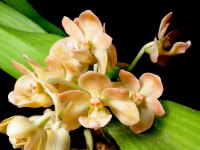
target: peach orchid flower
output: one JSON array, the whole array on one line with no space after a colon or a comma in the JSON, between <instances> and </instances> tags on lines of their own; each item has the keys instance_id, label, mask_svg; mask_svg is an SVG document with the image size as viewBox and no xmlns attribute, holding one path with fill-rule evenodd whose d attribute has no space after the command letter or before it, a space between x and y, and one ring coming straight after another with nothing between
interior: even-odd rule
<instances>
[{"instance_id":1,"label":"peach orchid flower","mask_svg":"<svg viewBox=\"0 0 200 150\"><path fill-rule=\"evenodd\" d=\"M52 111L40 116L33 116L29 118L22 116L16 116L10 117L4 120L0 123L0 132L8 135L9 137L10 143L12 144L13 148L20 148L26 150L48 150L50 149L55 150L59 149L60 150L66 150L70 149L70 137L68 131L63 128L60 126L60 122L54 122L54 126L53 124L50 129L45 127L51 117L54 113Z\"/></svg>"},{"instance_id":2,"label":"peach orchid flower","mask_svg":"<svg viewBox=\"0 0 200 150\"><path fill-rule=\"evenodd\" d=\"M51 85L46 82L50 78L56 78L54 77L60 78L64 78L65 74L64 70L62 66L51 59L45 59L47 60L48 68L43 68L38 64L34 62L26 56L24 56L25 60L31 65L34 70L34 72L32 72L27 68L23 65L17 62L13 61L13 64L15 68L19 71L24 74L24 75L19 78L16 82L14 87L14 91L11 91L8 96L9 101L13 104L18 106L19 107L30 107L34 108L41 107L48 107L52 105L54 100L56 96L54 96L57 91L53 90L52 91Z\"/></svg>"},{"instance_id":3,"label":"peach orchid flower","mask_svg":"<svg viewBox=\"0 0 200 150\"><path fill-rule=\"evenodd\" d=\"M77 18L73 21L67 17L64 17L62 21L63 28L64 28L66 32L66 33L70 36L65 39L65 44L66 48L68 51L70 56L79 61L80 63L85 64L92 65L97 63L98 65L98 72L104 74L106 70L107 62L107 52L106 50L110 47L112 42L112 38L108 35L105 32L105 27L103 27L99 19L92 11L88 10L86 10L80 14L78 18Z\"/></svg>"},{"instance_id":4,"label":"peach orchid flower","mask_svg":"<svg viewBox=\"0 0 200 150\"><path fill-rule=\"evenodd\" d=\"M113 87L115 87L129 90L129 97L134 101L138 108L140 113L140 120L139 122L135 124L130 126L131 130L136 133L140 133L147 130L152 126L154 119L154 115L158 116L162 116L166 113L165 112L161 104L158 100L158 99L161 95L163 91L163 86L160 77L154 74L150 73L144 73L139 79L139 80L131 73L124 70L120 70L119 76L121 81L113 83Z\"/></svg>"},{"instance_id":5,"label":"peach orchid flower","mask_svg":"<svg viewBox=\"0 0 200 150\"><path fill-rule=\"evenodd\" d=\"M157 63L164 66L165 65L167 64L169 56L174 56L180 54L185 53L185 52L191 45L191 41L183 42L177 42L171 47L173 39L176 37L177 33L177 31L175 30L170 32L165 36L164 36L168 28L170 23L169 22L172 16L172 12L169 12L162 20L159 28L158 35L158 41L156 37L155 36L153 47L151 48L150 55L151 60L153 63Z\"/></svg>"},{"instance_id":6,"label":"peach orchid flower","mask_svg":"<svg viewBox=\"0 0 200 150\"><path fill-rule=\"evenodd\" d=\"M83 90L71 90L64 92L60 94L60 100L62 101L69 102L65 110L63 117L63 122L64 126L68 131L77 129L81 125L87 128L99 129L101 127L105 126L110 120L112 116L106 106L110 108L114 115L118 118L120 122L128 126L135 124L139 121L139 113L137 108L134 102L129 99L128 91L126 90L111 87L112 83L108 77L102 74L99 74L93 71L88 71L80 76L78 80L78 84Z\"/></svg>"}]
</instances>

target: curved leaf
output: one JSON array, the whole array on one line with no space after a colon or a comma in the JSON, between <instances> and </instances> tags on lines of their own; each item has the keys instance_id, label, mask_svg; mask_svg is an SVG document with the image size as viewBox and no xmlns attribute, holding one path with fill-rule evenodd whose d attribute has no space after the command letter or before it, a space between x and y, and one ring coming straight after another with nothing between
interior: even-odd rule
<instances>
[{"instance_id":1,"label":"curved leaf","mask_svg":"<svg viewBox=\"0 0 200 150\"><path fill-rule=\"evenodd\" d=\"M49 33L51 33L61 35L66 35L66 33L55 25L51 23L44 18L31 6L27 0L0 0L1 1L15 9L29 18L39 25L45 30Z\"/></svg>"},{"instance_id":2,"label":"curved leaf","mask_svg":"<svg viewBox=\"0 0 200 150\"><path fill-rule=\"evenodd\" d=\"M111 136L109 137L114 139L120 148L122 150L161 150L159 149L166 150L198 150L200 147L200 112L174 102L163 100L162 103L166 111L166 115L160 118L156 118L154 123L151 129L146 132L139 134L135 134L130 131L129 128L123 125L117 121L112 121L106 126L102 130L105 134Z\"/></svg>"},{"instance_id":3,"label":"curved leaf","mask_svg":"<svg viewBox=\"0 0 200 150\"><path fill-rule=\"evenodd\" d=\"M10 7L2 2L0 0L0 24L13 28L25 31L34 32L43 33L47 33L44 29L27 17L17 11L11 7Z\"/></svg>"},{"instance_id":4,"label":"curved leaf","mask_svg":"<svg viewBox=\"0 0 200 150\"><path fill-rule=\"evenodd\" d=\"M44 61L46 56L48 55L50 47L51 47L54 42L61 38L61 36L51 34L27 32L14 29L0 25L0 52L1 56L0 61L0 68L15 78L18 78L21 74L12 66L11 61L14 60L20 62L25 65L29 68L30 66L23 60L22 55L25 54L30 57L35 61L39 63L44 66L46 66L45 65Z\"/></svg>"}]
</instances>

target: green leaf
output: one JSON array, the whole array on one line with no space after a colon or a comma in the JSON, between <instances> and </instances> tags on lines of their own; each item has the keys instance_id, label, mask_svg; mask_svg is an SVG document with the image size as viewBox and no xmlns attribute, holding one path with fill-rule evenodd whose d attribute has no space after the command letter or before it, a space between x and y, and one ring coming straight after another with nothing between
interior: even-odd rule
<instances>
[{"instance_id":1,"label":"green leaf","mask_svg":"<svg viewBox=\"0 0 200 150\"><path fill-rule=\"evenodd\" d=\"M46 31L41 27L30 19L17 11L11 7L10 7L2 2L0 0L0 24L13 28L25 31L33 32L46 33ZM9 0L11 1L13 0Z\"/></svg>"},{"instance_id":2,"label":"green leaf","mask_svg":"<svg viewBox=\"0 0 200 150\"><path fill-rule=\"evenodd\" d=\"M39 33L27 32L14 29L0 25L0 52L1 56L0 61L0 67L6 72L15 78L17 78L21 75L12 65L10 61L15 60L24 64L28 67L31 67L23 60L22 55L25 54L35 61L39 63L43 66L45 66L45 65L44 61L49 52L49 50L53 43L59 39L63 37L60 36L46 33Z\"/></svg>"},{"instance_id":3,"label":"green leaf","mask_svg":"<svg viewBox=\"0 0 200 150\"><path fill-rule=\"evenodd\" d=\"M166 115L160 118L156 118L152 128L145 132L140 134L135 134L130 131L129 128L123 125L118 121L112 121L106 126L102 130L104 134L109 135L110 139L114 138L121 150L196 150L200 148L200 112L174 102L163 100L162 103L166 111Z\"/></svg>"},{"instance_id":4,"label":"green leaf","mask_svg":"<svg viewBox=\"0 0 200 150\"><path fill-rule=\"evenodd\" d=\"M42 17L30 4L27 0L0 0L1 1L2 1L6 4L12 7L26 16L32 20L39 25L48 32L51 33L61 35L66 35L66 33L62 30Z\"/></svg>"}]
</instances>

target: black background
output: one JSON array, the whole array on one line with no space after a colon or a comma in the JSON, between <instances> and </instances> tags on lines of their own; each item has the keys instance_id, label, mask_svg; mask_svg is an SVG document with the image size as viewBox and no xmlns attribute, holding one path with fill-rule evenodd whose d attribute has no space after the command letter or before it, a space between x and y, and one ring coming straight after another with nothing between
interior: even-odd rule
<instances>
[{"instance_id":1,"label":"black background","mask_svg":"<svg viewBox=\"0 0 200 150\"><path fill-rule=\"evenodd\" d=\"M145 54L141 59L133 71L134 74L138 77L145 72L151 72L157 74L161 77L164 87L164 92L160 99L167 99L187 106L200 111L199 99L200 100L199 90L200 80L198 50L199 52L198 41L198 29L197 20L200 18L198 14L199 10L196 8L196 1L187 1L179 0L181 1L167 0L157 0L149 1L151 0L132 1L128 0L108 1L81 0L83 1L61 0L52 1L46 0L28 0L41 15L51 22L62 28L61 23L63 16L67 16L72 19L78 16L84 10L89 9L93 11L100 19L102 23L106 22L106 31L113 39L113 44L116 46L118 54L118 61L123 62L130 63L134 58L141 47L148 42L153 40L157 34L159 26L161 20L168 12L173 11L173 15L170 26L168 31L175 29L179 29L179 36L177 37L177 41L183 41L192 40L192 46L184 54L171 58L169 66L163 67L150 62L149 55ZM19 109L8 102L7 97L8 93L13 90L15 81L17 81L1 70L0 75L0 83L1 87L0 96L0 119L2 120L12 115L19 114L30 115L42 112L42 109L33 109L27 108ZM9 143L8 139L2 138L5 142ZM6 149L11 149L10 147Z\"/></svg>"}]
</instances>

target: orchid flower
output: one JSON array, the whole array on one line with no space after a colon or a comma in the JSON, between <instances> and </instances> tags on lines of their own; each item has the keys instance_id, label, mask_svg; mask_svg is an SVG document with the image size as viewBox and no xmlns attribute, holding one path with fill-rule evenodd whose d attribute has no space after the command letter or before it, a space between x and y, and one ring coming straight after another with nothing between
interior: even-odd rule
<instances>
[{"instance_id":1,"label":"orchid flower","mask_svg":"<svg viewBox=\"0 0 200 150\"><path fill-rule=\"evenodd\" d=\"M158 35L158 41L156 37L155 37L153 46L150 51L150 57L152 62L157 63L161 65L166 65L168 61L169 56L172 56L180 54L185 53L185 52L191 45L191 41L183 42L176 42L172 47L172 42L175 37L176 37L177 33L177 31L176 30L169 32L165 37L165 34L168 28L170 23L169 22L172 16L172 12L169 12L162 20L159 28Z\"/></svg>"},{"instance_id":2,"label":"orchid flower","mask_svg":"<svg viewBox=\"0 0 200 150\"><path fill-rule=\"evenodd\" d=\"M66 33L70 36L65 39L65 46L68 51L70 56L75 59L79 61L80 63L89 65L92 64L96 64L97 62L98 68L98 72L104 74L106 70L107 62L107 52L106 50L110 47L112 42L112 38L108 35L105 32L105 27L103 27L99 19L92 11L88 10L86 10L80 14L78 18L77 18L73 21L67 17L64 17L62 21L63 28L64 28L66 32Z\"/></svg>"},{"instance_id":3,"label":"orchid flower","mask_svg":"<svg viewBox=\"0 0 200 150\"><path fill-rule=\"evenodd\" d=\"M13 146L13 148L21 148L25 150L48 150L50 149L55 150L59 149L60 150L65 150L70 148L70 139L68 131L61 127L60 126L60 122L56 122L50 127L52 128L47 128L46 125L54 114L54 112L50 111L48 111L48 112L41 116L33 116L29 118L22 116L15 116L8 118L4 120L0 123L0 132L1 132L8 135L10 141Z\"/></svg>"},{"instance_id":4,"label":"orchid flower","mask_svg":"<svg viewBox=\"0 0 200 150\"><path fill-rule=\"evenodd\" d=\"M139 121L139 113L137 108L134 102L129 99L128 91L116 88L111 87L112 84L110 80L107 76L92 71L88 71L80 76L78 80L78 84L83 90L71 90L61 93L59 97L61 101L69 102L63 115L63 121L64 127L68 130L73 130L77 129L81 125L87 128L98 129L106 125L110 120L112 116L107 108L108 106L115 116L124 124L129 126L134 124Z\"/></svg>"},{"instance_id":5,"label":"orchid flower","mask_svg":"<svg viewBox=\"0 0 200 150\"><path fill-rule=\"evenodd\" d=\"M8 96L9 101L13 104L18 106L19 107L30 107L34 108L41 107L48 107L52 105L53 103L52 99L47 92L46 93L44 86L45 88L44 82L43 82L40 80L38 78L35 73L32 72L23 65L17 62L13 61L13 64L15 68L19 71L24 74L24 75L19 78L15 84L14 91L10 92Z\"/></svg>"},{"instance_id":6,"label":"orchid flower","mask_svg":"<svg viewBox=\"0 0 200 150\"><path fill-rule=\"evenodd\" d=\"M120 81L119 82L115 82L113 83L113 87L125 89L129 90L129 96L137 106L139 110L140 114L140 120L139 122L135 124L130 126L131 130L136 133L139 133L145 131L151 127L153 123L154 119L154 115L158 116L162 116L166 113L165 112L161 104L158 100L158 99L161 95L163 91L163 86L160 77L154 74L150 73L144 73L139 79L139 80L131 73L124 70L120 70L119 77L120 77Z\"/></svg>"}]
</instances>

